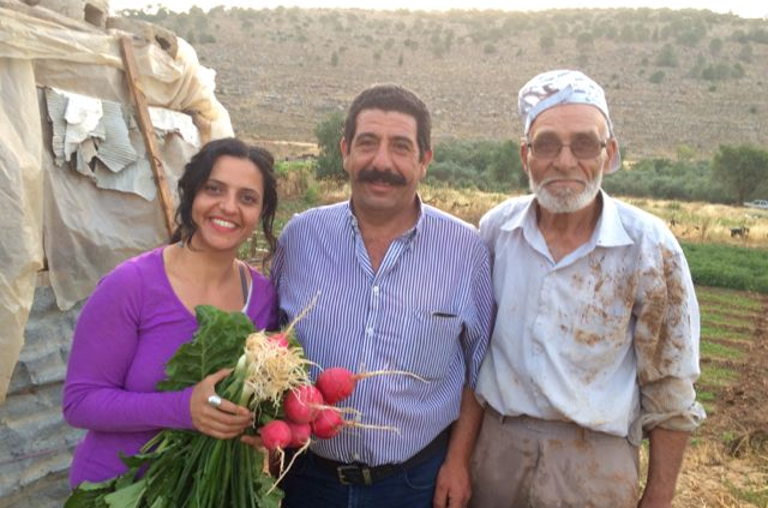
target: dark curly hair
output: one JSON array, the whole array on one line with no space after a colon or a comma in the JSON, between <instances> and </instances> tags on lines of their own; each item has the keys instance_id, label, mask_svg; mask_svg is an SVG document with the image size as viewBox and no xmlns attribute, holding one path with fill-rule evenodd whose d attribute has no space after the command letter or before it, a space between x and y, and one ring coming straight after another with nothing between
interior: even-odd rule
<instances>
[{"instance_id":1,"label":"dark curly hair","mask_svg":"<svg viewBox=\"0 0 768 508\"><path fill-rule=\"evenodd\" d=\"M387 83L374 85L362 91L353 101L349 108L344 125L344 137L347 142L348 152L356 132L357 124L357 118L361 111L369 109L379 109L385 111L394 111L411 116L417 121L417 142L419 150L419 159L423 160L426 152L431 150L431 117L426 105L415 93L400 85Z\"/></svg>"},{"instance_id":2,"label":"dark curly hair","mask_svg":"<svg viewBox=\"0 0 768 508\"><path fill-rule=\"evenodd\" d=\"M261 217L262 231L267 242L269 249L266 259L270 258L275 251L276 239L273 233L273 226L277 205L277 185L274 170L274 158L270 152L260 147L249 145L235 138L224 138L211 141L204 145L185 167L184 172L178 183L179 204L175 216L176 228L171 237L171 243L182 241L188 244L198 227L192 219L192 204L198 192L208 180L215 163L221 155L251 160L262 174L264 190Z\"/></svg>"}]
</instances>

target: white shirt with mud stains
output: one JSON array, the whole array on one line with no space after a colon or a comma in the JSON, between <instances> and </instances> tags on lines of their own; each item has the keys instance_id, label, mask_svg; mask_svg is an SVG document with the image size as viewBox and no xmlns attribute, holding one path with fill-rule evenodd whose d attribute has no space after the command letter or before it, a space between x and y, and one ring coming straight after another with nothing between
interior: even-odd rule
<instances>
[{"instance_id":1,"label":"white shirt with mud stains","mask_svg":"<svg viewBox=\"0 0 768 508\"><path fill-rule=\"evenodd\" d=\"M527 415L541 419L571 421L589 429L626 437L638 445L644 432L656 426L672 430L691 431L705 418L704 409L696 402L693 384L699 374L699 311L687 262L677 241L660 218L611 198L601 191L603 210L590 241L555 263L536 223L536 210L532 196L512 198L490 210L480 222L480 233L492 252L494 261L493 279L498 311L491 343L480 372L477 388L478 397L504 415Z\"/></svg>"}]
</instances>

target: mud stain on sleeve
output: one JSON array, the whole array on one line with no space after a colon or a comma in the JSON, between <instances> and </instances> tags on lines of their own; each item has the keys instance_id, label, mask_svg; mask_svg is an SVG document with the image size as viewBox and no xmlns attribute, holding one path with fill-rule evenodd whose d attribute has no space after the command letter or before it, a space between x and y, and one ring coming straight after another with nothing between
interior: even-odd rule
<instances>
[{"instance_id":1,"label":"mud stain on sleeve","mask_svg":"<svg viewBox=\"0 0 768 508\"><path fill-rule=\"evenodd\" d=\"M667 249L663 249L661 255L661 269L649 268L642 273L644 288L642 294L643 301L637 319L635 342L638 355L638 377L642 385L665 376L680 360L682 355L689 349L687 342L690 338L690 328L684 325L688 318L687 292L683 274L677 254Z\"/></svg>"}]
</instances>

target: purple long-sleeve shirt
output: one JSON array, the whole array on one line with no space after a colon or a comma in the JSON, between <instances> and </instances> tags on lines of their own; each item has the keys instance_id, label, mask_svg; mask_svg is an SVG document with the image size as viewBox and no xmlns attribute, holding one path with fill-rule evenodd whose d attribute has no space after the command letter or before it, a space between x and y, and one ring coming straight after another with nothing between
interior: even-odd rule
<instances>
[{"instance_id":1,"label":"purple long-sleeve shirt","mask_svg":"<svg viewBox=\"0 0 768 508\"><path fill-rule=\"evenodd\" d=\"M165 272L162 255L163 248L158 248L123 262L101 280L82 310L75 331L63 395L63 411L66 421L73 426L89 430L75 450L70 475L70 485L75 486L84 481L99 482L125 472L126 468L119 458L119 452L129 455L134 454L162 428L193 429L190 412L191 388L174 392L156 392L156 384L165 378L165 365L180 346L191 339L198 326L195 317L179 300L172 288ZM252 284L245 312L258 329L273 328L277 325L276 295L269 281L251 268Z\"/></svg>"}]
</instances>

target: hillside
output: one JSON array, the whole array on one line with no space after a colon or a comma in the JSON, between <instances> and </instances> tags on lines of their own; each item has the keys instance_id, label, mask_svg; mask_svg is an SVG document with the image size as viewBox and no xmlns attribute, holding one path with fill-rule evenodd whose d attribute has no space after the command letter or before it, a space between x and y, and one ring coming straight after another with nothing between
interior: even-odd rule
<instances>
[{"instance_id":1,"label":"hillside","mask_svg":"<svg viewBox=\"0 0 768 508\"><path fill-rule=\"evenodd\" d=\"M721 144L768 144L768 21L747 19L700 10L640 9L580 10L554 10L531 13L491 11L426 12L281 8L257 10L219 7L206 13L194 7L186 14L164 12L143 17L172 29L195 44L202 62L217 71L219 97L230 111L238 134L250 139L314 142L313 126L331 110L343 110L357 92L372 82L395 81L412 88L423 97L433 111L435 137L496 138L518 137L521 128L515 112L516 94L521 85L537 72L553 68L579 68L605 85L614 122L626 157L674 156L683 145L707 157Z\"/></svg>"}]
</instances>

